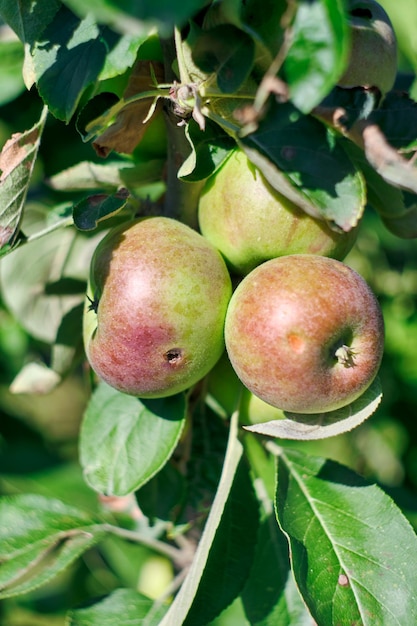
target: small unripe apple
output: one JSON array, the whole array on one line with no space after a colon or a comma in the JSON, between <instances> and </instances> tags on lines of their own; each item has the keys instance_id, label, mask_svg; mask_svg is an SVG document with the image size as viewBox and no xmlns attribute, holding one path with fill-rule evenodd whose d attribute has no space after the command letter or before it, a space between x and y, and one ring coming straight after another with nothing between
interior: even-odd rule
<instances>
[{"instance_id":1,"label":"small unripe apple","mask_svg":"<svg viewBox=\"0 0 417 626\"><path fill-rule=\"evenodd\" d=\"M349 25L351 30L351 48L347 68L338 82L339 86L344 88L363 87L376 87L383 95L393 87L397 72L397 43L395 33L389 17L380 4L374 0L348 0Z\"/></svg>"},{"instance_id":2,"label":"small unripe apple","mask_svg":"<svg viewBox=\"0 0 417 626\"><path fill-rule=\"evenodd\" d=\"M270 260L259 266L243 279L234 292L228 308L225 327L226 348L233 367L244 385L254 394L271 405L286 411L298 413L318 413L331 411L349 404L362 395L376 377L382 357L384 340L383 320L379 303L364 279L346 264L336 260L314 255L293 255Z\"/></svg>"},{"instance_id":3,"label":"small unripe apple","mask_svg":"<svg viewBox=\"0 0 417 626\"><path fill-rule=\"evenodd\" d=\"M224 351L224 320L231 293L231 280L225 264L219 252L196 231L176 220L163 217L150 217L125 224L110 231L99 244L92 259L88 294L84 312L84 341L87 358L96 374L113 387L125 393L145 398L163 397L177 393L190 387L206 375Z\"/></svg>"},{"instance_id":4,"label":"small unripe apple","mask_svg":"<svg viewBox=\"0 0 417 626\"><path fill-rule=\"evenodd\" d=\"M299 253L309 253L343 259L351 249L357 237L357 227L348 232L336 232L330 228L324 220L315 219L297 207L271 186L241 150L234 150L217 173L208 180L200 196L198 216L200 229L205 238L218 248L233 271L239 274L244 275L266 260L285 255Z\"/></svg>"}]
</instances>

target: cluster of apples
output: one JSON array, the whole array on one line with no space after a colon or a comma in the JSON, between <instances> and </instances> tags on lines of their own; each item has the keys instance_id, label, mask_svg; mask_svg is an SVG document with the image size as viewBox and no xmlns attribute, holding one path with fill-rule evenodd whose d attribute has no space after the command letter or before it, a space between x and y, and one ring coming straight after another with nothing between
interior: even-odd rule
<instances>
[{"instance_id":1,"label":"cluster of apples","mask_svg":"<svg viewBox=\"0 0 417 626\"><path fill-rule=\"evenodd\" d=\"M384 339L383 319L379 303L363 278L343 262L356 240L357 230L337 233L324 222L306 214L272 188L238 148L207 182L199 200L199 232L176 220L162 216L143 218L114 229L101 241L93 256L84 316L84 341L87 358L97 375L119 391L143 398L166 397L191 388L212 370L225 352L240 381L254 396L279 409L295 413L324 413L346 406L362 395L375 379L382 359ZM349 0L347 5L352 36L350 59L338 85L343 88L376 88L383 94L392 88L396 73L396 38L388 16L376 0Z\"/></svg>"},{"instance_id":2,"label":"cluster of apples","mask_svg":"<svg viewBox=\"0 0 417 626\"><path fill-rule=\"evenodd\" d=\"M115 228L104 237L94 253L84 316L84 338L87 357L97 375L119 391L143 398L165 397L189 389L209 373L225 351L236 373L246 388L256 396L274 407L297 413L314 413L331 411L351 403L369 387L378 372L383 350L383 320L379 304L364 279L342 261L355 242L356 231L336 233L323 222L305 214L270 187L258 170L237 149L229 158L214 178L206 183L199 201L200 233L177 220L161 216L142 218Z\"/></svg>"}]
</instances>

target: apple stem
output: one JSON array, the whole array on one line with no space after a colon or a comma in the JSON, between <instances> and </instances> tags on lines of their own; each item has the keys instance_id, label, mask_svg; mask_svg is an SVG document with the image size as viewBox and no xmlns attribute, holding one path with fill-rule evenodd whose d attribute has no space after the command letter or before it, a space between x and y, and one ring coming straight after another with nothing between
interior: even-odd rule
<instances>
[{"instance_id":1,"label":"apple stem","mask_svg":"<svg viewBox=\"0 0 417 626\"><path fill-rule=\"evenodd\" d=\"M173 103L168 99L164 103L164 112L167 134L166 188L163 210L164 215L178 220L196 229L198 225L197 212L199 196L206 179L192 182L185 182L178 177L178 170L191 153L192 148L185 134L186 123L181 123L181 119L175 113L173 109ZM177 54L175 37L167 39L161 39L161 46L163 51L165 72L165 80L173 84L177 78L172 68Z\"/></svg>"}]
</instances>

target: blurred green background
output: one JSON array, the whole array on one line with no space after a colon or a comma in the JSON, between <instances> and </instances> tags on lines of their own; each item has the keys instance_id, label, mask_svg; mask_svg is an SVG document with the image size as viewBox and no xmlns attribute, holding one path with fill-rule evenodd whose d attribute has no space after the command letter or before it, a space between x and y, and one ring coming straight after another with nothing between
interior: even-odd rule
<instances>
[{"instance_id":1,"label":"blurred green background","mask_svg":"<svg viewBox=\"0 0 417 626\"><path fill-rule=\"evenodd\" d=\"M367 208L357 243L346 262L360 272L374 290L382 306L386 328L385 352L380 374L384 393L382 402L374 416L354 432L321 442L293 443L304 451L340 461L380 484L392 496L417 531L417 240L402 240L389 233L371 208ZM93 511L100 510L102 504L84 482L78 462L77 434L88 395L88 386L82 366L49 395L11 394L10 385L23 366L30 361L48 361L50 347L29 335L0 299L0 494L33 492L60 498ZM121 586L130 586L154 597L162 593L173 575L170 563L146 549L113 538L88 552L63 574L45 587L24 596L0 602L0 623L4 626L63 626L65 611L92 598L98 598ZM0 141L1 147L12 133L28 129L38 120L42 105L36 93L26 91L21 76L23 46L0 27ZM42 183L44 179L82 160L99 161L90 145L83 144L73 124L68 125L48 119L28 203L52 206L63 200ZM417 3L406 0L380 0L393 21L399 40L399 86L413 83L417 68L417 41L414 30L417 19ZM236 601L212 626L240 626L246 623L240 603ZM413 85L413 95L417 95L417 88Z\"/></svg>"}]
</instances>

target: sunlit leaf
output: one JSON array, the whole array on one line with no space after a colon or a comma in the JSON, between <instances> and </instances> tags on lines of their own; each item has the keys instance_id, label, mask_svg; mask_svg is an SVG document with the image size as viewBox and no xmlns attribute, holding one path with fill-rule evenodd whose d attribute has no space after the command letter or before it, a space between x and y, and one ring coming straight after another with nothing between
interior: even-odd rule
<instances>
[{"instance_id":1,"label":"sunlit leaf","mask_svg":"<svg viewBox=\"0 0 417 626\"><path fill-rule=\"evenodd\" d=\"M317 440L339 435L349 431L359 426L375 412L382 398L381 383L377 378L372 385L354 402L334 411L317 414L300 414L284 412L287 419L280 419L243 427L247 430L272 437L299 440Z\"/></svg>"},{"instance_id":2,"label":"sunlit leaf","mask_svg":"<svg viewBox=\"0 0 417 626\"><path fill-rule=\"evenodd\" d=\"M349 47L349 41L346 17L343 3L339 0L321 0L314 2L303 0L299 4L292 30L291 44L286 57L284 66L286 78L289 84L290 94L293 103L303 112L309 112L319 103L335 84L342 73L346 64Z\"/></svg>"},{"instance_id":3,"label":"sunlit leaf","mask_svg":"<svg viewBox=\"0 0 417 626\"><path fill-rule=\"evenodd\" d=\"M18 394L24 393L47 394L59 384L61 378L56 372L49 368L45 364L38 362L30 362L25 365L12 382L10 386L11 393Z\"/></svg>"},{"instance_id":4,"label":"sunlit leaf","mask_svg":"<svg viewBox=\"0 0 417 626\"><path fill-rule=\"evenodd\" d=\"M142 400L119 392L102 382L92 396L84 417L80 438L80 458L86 480L96 491L108 495L125 495L138 489L160 470L170 457L177 443L184 426L186 404L183 394L156 400Z\"/></svg>"},{"instance_id":5,"label":"sunlit leaf","mask_svg":"<svg viewBox=\"0 0 417 626\"><path fill-rule=\"evenodd\" d=\"M133 190L141 186L161 180L164 162L161 160L153 159L142 163L136 163L115 161L99 164L88 161L82 161L71 167L56 174L49 179L49 185L54 189L62 191L106 190L115 191L120 187L124 187Z\"/></svg>"},{"instance_id":6,"label":"sunlit leaf","mask_svg":"<svg viewBox=\"0 0 417 626\"><path fill-rule=\"evenodd\" d=\"M26 0L18 3L7 0L0 0L0 16L14 31L24 45L25 56L23 69L22 67L24 81L27 89L30 89L36 80L33 67L32 48L46 27L52 20L62 4L56 0Z\"/></svg>"},{"instance_id":7,"label":"sunlit leaf","mask_svg":"<svg viewBox=\"0 0 417 626\"><path fill-rule=\"evenodd\" d=\"M414 565L417 558L417 538L409 523L394 503L377 485L368 483L353 472L331 461L301 454L295 451L282 451L278 453L278 480L276 498L277 517L290 542L293 573L300 591L312 615L318 624L347 626L354 623L370 626L377 624L413 624L417 619L417 571Z\"/></svg>"},{"instance_id":8,"label":"sunlit leaf","mask_svg":"<svg viewBox=\"0 0 417 626\"><path fill-rule=\"evenodd\" d=\"M38 91L53 115L59 119L68 122L72 117L85 90L96 81L104 65L107 49L104 36L99 27L90 16L81 21L72 13L63 6L44 31L33 52L33 61Z\"/></svg>"}]
</instances>

